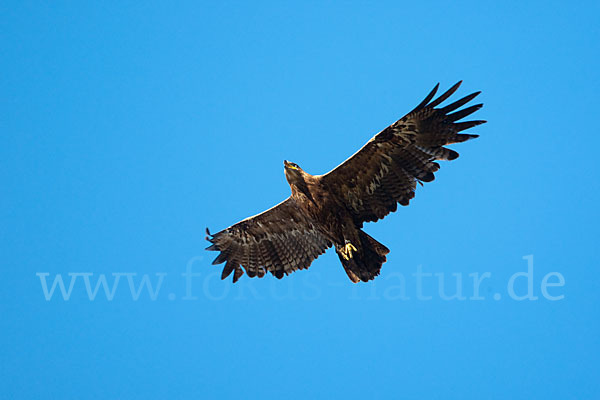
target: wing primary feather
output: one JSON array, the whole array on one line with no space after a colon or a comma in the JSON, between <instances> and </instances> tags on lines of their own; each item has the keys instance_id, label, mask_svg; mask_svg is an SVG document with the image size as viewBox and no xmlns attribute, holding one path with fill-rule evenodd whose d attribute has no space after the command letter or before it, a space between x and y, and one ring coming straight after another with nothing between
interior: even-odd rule
<instances>
[{"instance_id":1,"label":"wing primary feather","mask_svg":"<svg viewBox=\"0 0 600 400\"><path fill-rule=\"evenodd\" d=\"M427 172L422 174L418 177L419 180L419 184L422 180L422 182L430 182L434 180L435 178L434 174L431 172Z\"/></svg>"},{"instance_id":2,"label":"wing primary feather","mask_svg":"<svg viewBox=\"0 0 600 400\"><path fill-rule=\"evenodd\" d=\"M462 131L481 124L486 123L486 121L484 120L475 120L473 121L468 121L456 123L454 125L454 129L458 132ZM472 136L474 135L469 135ZM473 136L476 137L478 136Z\"/></svg>"},{"instance_id":3,"label":"wing primary feather","mask_svg":"<svg viewBox=\"0 0 600 400\"><path fill-rule=\"evenodd\" d=\"M239 279L244 273L242 269L238 265L237 267L236 265L235 270L233 277L233 283L236 283Z\"/></svg>"},{"instance_id":4,"label":"wing primary feather","mask_svg":"<svg viewBox=\"0 0 600 400\"><path fill-rule=\"evenodd\" d=\"M457 136L457 139L450 143L447 144L466 142L465 141L477 138L480 136L476 134L459 134L455 136Z\"/></svg>"},{"instance_id":5,"label":"wing primary feather","mask_svg":"<svg viewBox=\"0 0 600 400\"><path fill-rule=\"evenodd\" d=\"M470 101L476 97L482 92L479 91L474 93L473 93L462 98L440 109L443 113L448 113L457 109Z\"/></svg>"},{"instance_id":6,"label":"wing primary feather","mask_svg":"<svg viewBox=\"0 0 600 400\"><path fill-rule=\"evenodd\" d=\"M478 104L474 105L464 109L451 114L447 114L447 120L452 122L457 121L473 113L481 108L482 108L483 104Z\"/></svg>"},{"instance_id":7,"label":"wing primary feather","mask_svg":"<svg viewBox=\"0 0 600 400\"><path fill-rule=\"evenodd\" d=\"M441 150L445 153L443 153L446 160L451 161L456 159L459 157L459 153L451 149L450 149L442 147L439 149Z\"/></svg>"},{"instance_id":8,"label":"wing primary feather","mask_svg":"<svg viewBox=\"0 0 600 400\"><path fill-rule=\"evenodd\" d=\"M229 253L225 251L223 251L213 260L212 265L217 265L222 263L226 261L228 257Z\"/></svg>"},{"instance_id":9,"label":"wing primary feather","mask_svg":"<svg viewBox=\"0 0 600 400\"><path fill-rule=\"evenodd\" d=\"M233 271L236 267L236 263L230 260L228 260L222 272L221 277L222 280L226 279Z\"/></svg>"},{"instance_id":10,"label":"wing primary feather","mask_svg":"<svg viewBox=\"0 0 600 400\"><path fill-rule=\"evenodd\" d=\"M439 96L436 100L435 100L426 106L432 108L440 104L449 97L459 88L462 83L462 79L454 85L443 94Z\"/></svg>"},{"instance_id":11,"label":"wing primary feather","mask_svg":"<svg viewBox=\"0 0 600 400\"><path fill-rule=\"evenodd\" d=\"M436 94L440 84L438 82L429 94L428 94L424 100L411 111L411 113L416 111L426 106L431 100L435 95Z\"/></svg>"}]
</instances>

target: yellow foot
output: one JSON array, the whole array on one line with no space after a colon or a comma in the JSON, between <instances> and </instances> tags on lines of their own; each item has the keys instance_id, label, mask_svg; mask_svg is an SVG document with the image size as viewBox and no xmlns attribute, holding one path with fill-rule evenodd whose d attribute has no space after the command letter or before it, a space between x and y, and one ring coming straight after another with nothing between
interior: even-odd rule
<instances>
[{"instance_id":1,"label":"yellow foot","mask_svg":"<svg viewBox=\"0 0 600 400\"><path fill-rule=\"evenodd\" d=\"M351 243L347 241L345 245L340 249L340 253L344 259L348 260L353 257L352 251L357 251L356 247L351 244Z\"/></svg>"}]
</instances>

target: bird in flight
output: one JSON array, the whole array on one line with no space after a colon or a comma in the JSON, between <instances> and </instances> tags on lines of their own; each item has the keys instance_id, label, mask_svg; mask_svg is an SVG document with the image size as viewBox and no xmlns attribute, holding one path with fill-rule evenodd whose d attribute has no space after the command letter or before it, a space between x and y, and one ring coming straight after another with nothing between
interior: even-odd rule
<instances>
[{"instance_id":1,"label":"bird in flight","mask_svg":"<svg viewBox=\"0 0 600 400\"><path fill-rule=\"evenodd\" d=\"M206 249L220 252L212 264L226 263L222 272L222 280L232 273L234 283L246 272L251 277L264 277L268 271L278 279L299 269L306 269L320 255L333 246L346 273L352 282L373 280L378 274L390 250L361 229L365 222L376 221L397 210L397 204L406 206L414 196L417 183L434 181L434 174L439 168L438 160L454 160L459 156L457 152L443 146L470 140L479 136L460 132L486 122L482 120L460 121L481 108L483 104L477 104L461 109L481 92L476 92L442 107L441 103L448 99L460 86L462 80L434 100L439 84L409 113L377 134L352 156L325 175L311 175L293 162L284 161L285 176L291 188L291 194L286 200L259 214L241 221L213 235L207 229L207 240L212 244Z\"/></svg>"}]
</instances>

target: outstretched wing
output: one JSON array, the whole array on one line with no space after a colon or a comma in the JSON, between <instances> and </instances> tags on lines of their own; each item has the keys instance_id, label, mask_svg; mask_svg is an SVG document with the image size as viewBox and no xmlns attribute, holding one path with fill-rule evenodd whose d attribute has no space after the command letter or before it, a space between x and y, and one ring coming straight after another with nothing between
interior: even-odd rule
<instances>
[{"instance_id":1,"label":"outstretched wing","mask_svg":"<svg viewBox=\"0 0 600 400\"><path fill-rule=\"evenodd\" d=\"M434 172L440 168L435 160L452 160L458 158L458 153L442 146L465 141L479 136L459 133L464 130L486 122L481 120L457 122L481 108L483 104L478 104L456 111L477 96L480 92L474 93L444 107L435 108L456 91L462 82L462 80L436 99L431 101L436 94L439 83L414 110L376 135L356 153L333 170L321 177L322 181L342 200L352 215L356 225L361 227L364 222L375 221L396 210L397 204L408 205L414 194L417 182L431 182L434 178Z\"/></svg>"},{"instance_id":2,"label":"outstretched wing","mask_svg":"<svg viewBox=\"0 0 600 400\"><path fill-rule=\"evenodd\" d=\"M233 282L237 281L244 273L241 267L245 269L249 277L263 277L267 270L279 279L295 270L308 268L314 260L332 245L318 230L311 219L301 212L291 197L272 208L262 213L239 222L228 228L213 235L208 232L207 240L213 243L206 250L221 251L212 264L226 263L221 276L223 280L234 271Z\"/></svg>"}]
</instances>

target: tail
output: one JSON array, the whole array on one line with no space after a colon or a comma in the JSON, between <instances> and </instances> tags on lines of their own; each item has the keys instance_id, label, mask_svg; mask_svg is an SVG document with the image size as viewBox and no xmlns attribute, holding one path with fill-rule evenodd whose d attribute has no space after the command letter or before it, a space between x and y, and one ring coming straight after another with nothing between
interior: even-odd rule
<instances>
[{"instance_id":1,"label":"tail","mask_svg":"<svg viewBox=\"0 0 600 400\"><path fill-rule=\"evenodd\" d=\"M366 282L373 279L378 276L382 265L386 260L386 256L389 252L388 248L374 239L362 230L358 230L360 242L357 247L357 251L352 252L352 258L346 260L338 251L338 256L348 276L352 282L356 283L360 281Z\"/></svg>"}]
</instances>

